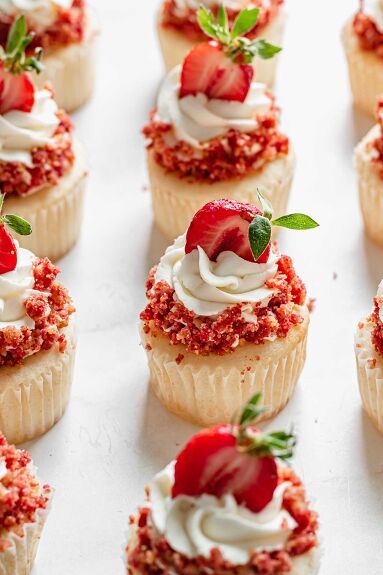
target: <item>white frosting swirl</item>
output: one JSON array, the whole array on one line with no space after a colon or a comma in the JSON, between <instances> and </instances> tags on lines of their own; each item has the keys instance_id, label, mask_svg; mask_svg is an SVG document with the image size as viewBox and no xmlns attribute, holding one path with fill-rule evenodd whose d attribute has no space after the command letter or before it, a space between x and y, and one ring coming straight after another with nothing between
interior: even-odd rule
<instances>
[{"instance_id":1,"label":"white frosting swirl","mask_svg":"<svg viewBox=\"0 0 383 575\"><path fill-rule=\"evenodd\" d=\"M182 15L189 9L196 10L200 7L202 1L198 0L175 0L175 5ZM243 4L243 0L225 0L225 8L235 10L240 8ZM204 0L203 4L205 7L210 9L219 6L220 4L219 0Z\"/></svg>"},{"instance_id":2,"label":"white frosting swirl","mask_svg":"<svg viewBox=\"0 0 383 575\"><path fill-rule=\"evenodd\" d=\"M25 326L32 329L35 325L33 320L26 314L25 303L26 299L37 292L33 288L34 284L33 263L36 258L33 253L25 249L19 247L17 242L15 242L17 247L17 265L15 270L0 275L0 329L11 326L18 327Z\"/></svg>"},{"instance_id":3,"label":"white frosting swirl","mask_svg":"<svg viewBox=\"0 0 383 575\"><path fill-rule=\"evenodd\" d=\"M14 110L9 112L0 117L0 161L7 162L20 162L29 167L33 167L31 151L33 148L45 146L54 143L52 137L59 123L57 115L58 107L49 90L42 90L35 93L35 102L32 110L30 113Z\"/></svg>"},{"instance_id":4,"label":"white frosting swirl","mask_svg":"<svg viewBox=\"0 0 383 575\"><path fill-rule=\"evenodd\" d=\"M383 0L364 0L364 5L363 12L373 20L376 24L379 30L383 33Z\"/></svg>"},{"instance_id":5,"label":"white frosting swirl","mask_svg":"<svg viewBox=\"0 0 383 575\"><path fill-rule=\"evenodd\" d=\"M219 499L213 496L205 495L196 498L185 496L171 497L171 492L174 481L174 463L167 467L155 477L151 485L151 521L159 533L164 536L169 544L174 550L191 558L199 556L209 557L212 550L218 548L221 552L224 559L236 565L246 565L254 551L276 551L282 549L297 524L288 512L282 506L284 492L289 484L281 484L275 491L272 501L259 513L254 513L242 506L238 505L233 496L227 495Z\"/></svg>"},{"instance_id":6,"label":"white frosting swirl","mask_svg":"<svg viewBox=\"0 0 383 575\"><path fill-rule=\"evenodd\" d=\"M379 308L379 316L381 321L383 322L383 280L382 280L378 287L377 296Z\"/></svg>"},{"instance_id":7,"label":"white frosting swirl","mask_svg":"<svg viewBox=\"0 0 383 575\"><path fill-rule=\"evenodd\" d=\"M181 67L177 66L168 74L161 87L158 100L157 115L158 120L173 126L174 134L177 139L187 142L196 149L200 149L211 139L223 135L231 129L243 132L252 132L258 127L257 115L266 113L270 109L272 102L266 91L266 86L260 83L252 82L249 93L244 102L228 101L216 99L208 99L205 94L200 93L195 96L187 96L179 99L180 81L180 73Z\"/></svg>"},{"instance_id":8,"label":"white frosting swirl","mask_svg":"<svg viewBox=\"0 0 383 575\"><path fill-rule=\"evenodd\" d=\"M59 8L69 8L73 5L73 0L0 0L0 10L13 17L17 17L21 15L25 15L29 23L36 31L41 32L53 24L56 19Z\"/></svg>"},{"instance_id":9,"label":"white frosting swirl","mask_svg":"<svg viewBox=\"0 0 383 575\"><path fill-rule=\"evenodd\" d=\"M219 255L216 262L210 261L204 250L200 247L185 255L185 236L181 236L167 249L158 266L155 277L156 282L165 281L174 289L177 297L187 309L194 312L200 316L216 316L230 306L242 303L258 304L262 307L267 307L274 291L265 287L265 281L275 276L277 272L277 266L278 254L272 252L267 263L263 264L248 261L229 251L223 252Z\"/></svg>"}]
</instances>

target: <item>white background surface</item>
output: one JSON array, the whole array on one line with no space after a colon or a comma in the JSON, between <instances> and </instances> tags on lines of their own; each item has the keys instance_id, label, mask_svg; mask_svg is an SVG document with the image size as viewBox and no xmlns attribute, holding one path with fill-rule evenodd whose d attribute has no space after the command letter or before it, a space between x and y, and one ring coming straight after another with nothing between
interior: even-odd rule
<instances>
[{"instance_id":1,"label":"white background surface","mask_svg":"<svg viewBox=\"0 0 383 575\"><path fill-rule=\"evenodd\" d=\"M148 271L164 250L165 242L152 225L149 193L145 191L144 143L140 131L154 102L162 67L152 23L159 0L95 0L103 30L100 44L98 89L92 102L75 117L78 135L88 147L91 169L83 235L77 248L61 262L63 280L73 294L78 309L79 341L77 366L71 405L61 422L46 436L29 445L42 479L56 488L54 505L44 533L33 575L124 575L121 557L129 516L143 498L143 488L152 475L172 459L194 429L166 412L149 392L146 359L137 337L137 317L145 301L144 283ZM302 0L286 0L290 15L277 88L278 100L283 107L283 123L297 150L298 167L289 209L308 212L323 225L318 232L284 232L279 239L282 251L292 255L312 297L318 298L313 316L306 367L295 397L271 427L294 423L300 440L295 462L320 513L324 554L321 575L381 575L383 566L383 440L362 413L357 387L353 351L353 334L358 320L370 310L378 282L383 275L383 254L363 237L352 160L352 149L373 121L353 113L340 40L341 26L357 5L356 0L325 0L319 3Z\"/></svg>"}]
</instances>

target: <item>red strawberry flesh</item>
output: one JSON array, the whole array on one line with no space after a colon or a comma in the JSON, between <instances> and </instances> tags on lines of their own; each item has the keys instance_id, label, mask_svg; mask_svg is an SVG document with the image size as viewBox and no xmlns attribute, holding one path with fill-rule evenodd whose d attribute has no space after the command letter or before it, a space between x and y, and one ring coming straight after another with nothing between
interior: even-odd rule
<instances>
[{"instance_id":1,"label":"red strawberry flesh","mask_svg":"<svg viewBox=\"0 0 383 575\"><path fill-rule=\"evenodd\" d=\"M29 73L25 72L18 75L13 74L6 70L0 63L0 114L3 115L11 111L16 110L26 112L31 112L35 101L35 87L32 79Z\"/></svg>"},{"instance_id":2,"label":"red strawberry flesh","mask_svg":"<svg viewBox=\"0 0 383 575\"><path fill-rule=\"evenodd\" d=\"M254 259L249 240L249 225L257 215L262 215L261 211L254 205L224 199L210 202L197 212L192 221L187 232L185 252L190 253L199 246L203 249L211 261L215 261L220 253L224 251L232 251L240 257L254 263ZM271 249L270 244L256 262L261 263L267 263Z\"/></svg>"},{"instance_id":3,"label":"red strawberry flesh","mask_svg":"<svg viewBox=\"0 0 383 575\"><path fill-rule=\"evenodd\" d=\"M175 466L175 479L172 494L173 499L181 494L196 497L204 494L213 495L219 498L227 494L232 494L238 503L257 513L266 507L271 501L278 483L278 471L275 459L271 457L259 457L239 450L233 433L233 429L229 424L202 431L191 439L178 457Z\"/></svg>"},{"instance_id":4,"label":"red strawberry flesh","mask_svg":"<svg viewBox=\"0 0 383 575\"><path fill-rule=\"evenodd\" d=\"M244 102L249 92L254 73L254 69L252 65L235 63L224 53L220 45L214 41L199 44L191 50L185 59L182 68L180 98L201 93L205 94L210 99L218 99L222 100Z\"/></svg>"},{"instance_id":5,"label":"red strawberry flesh","mask_svg":"<svg viewBox=\"0 0 383 575\"><path fill-rule=\"evenodd\" d=\"M17 249L14 240L10 234L6 229L4 225L0 225L0 275L12 271L16 268L17 264Z\"/></svg>"}]
</instances>

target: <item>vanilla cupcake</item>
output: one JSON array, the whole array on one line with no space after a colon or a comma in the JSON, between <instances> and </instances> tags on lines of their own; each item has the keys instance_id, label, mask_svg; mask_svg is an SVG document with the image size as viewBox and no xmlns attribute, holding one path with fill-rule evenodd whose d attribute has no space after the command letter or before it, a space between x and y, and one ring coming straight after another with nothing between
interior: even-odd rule
<instances>
[{"instance_id":1,"label":"vanilla cupcake","mask_svg":"<svg viewBox=\"0 0 383 575\"><path fill-rule=\"evenodd\" d=\"M29 575L31 571L43 529L48 513L52 492L51 488L47 485L41 485L36 477L34 467L29 454L24 451L18 450L12 445L8 444L4 436L0 434L0 571L2 575Z\"/></svg>"},{"instance_id":2,"label":"vanilla cupcake","mask_svg":"<svg viewBox=\"0 0 383 575\"><path fill-rule=\"evenodd\" d=\"M7 230L7 225L20 234L29 234L32 230L27 222L15 215L1 215L0 221L0 429L11 443L21 443L35 438L46 432L61 418L68 402L73 376L76 345L73 315L75 310L67 290L55 280L59 270L46 258L42 260L29 251L20 247Z\"/></svg>"},{"instance_id":3,"label":"vanilla cupcake","mask_svg":"<svg viewBox=\"0 0 383 575\"><path fill-rule=\"evenodd\" d=\"M355 341L355 348L358 378L360 392L364 409L380 432L383 433L383 280L378 289L377 295L374 301L374 309L372 314L366 319L359 323Z\"/></svg>"},{"instance_id":4,"label":"vanilla cupcake","mask_svg":"<svg viewBox=\"0 0 383 575\"><path fill-rule=\"evenodd\" d=\"M197 0L164 0L160 11L157 25L159 39L166 70L168 72L183 61L190 50L200 42L206 41L207 36L200 27L198 21L198 10L202 4ZM251 9L257 8L259 12L257 20L253 26L247 33L247 39L254 40L261 37L278 46L282 45L286 19L283 0L246 0L230 0L225 2L229 23L232 27L241 10L246 8ZM270 86L274 84L277 70L278 58L266 61L256 57L255 63L258 81ZM216 0L206 0L202 3L216 15L217 15L221 3Z\"/></svg>"},{"instance_id":5,"label":"vanilla cupcake","mask_svg":"<svg viewBox=\"0 0 383 575\"><path fill-rule=\"evenodd\" d=\"M218 426L205 430L192 437L175 460L153 478L149 486L147 500L131 520L131 535L126 551L127 569L128 575L203 573L218 573L222 575L317 575L321 563L318 539L318 518L308 502L302 482L292 469L284 463L292 456L295 438L287 432L263 433L253 425L258 415L258 395L250 401L236 424Z\"/></svg>"},{"instance_id":6,"label":"vanilla cupcake","mask_svg":"<svg viewBox=\"0 0 383 575\"><path fill-rule=\"evenodd\" d=\"M10 30L9 46L17 43L19 50L3 53L0 57L0 189L6 196L6 209L17 213L31 223L37 233L21 240L21 246L29 249L39 256L55 260L66 254L78 240L81 227L87 170L82 146L74 139L72 122L66 113L58 108L52 91L47 88L37 89L28 71L39 71L41 67L39 56L27 58L22 50L26 40L25 18L21 17Z\"/></svg>"},{"instance_id":7,"label":"vanilla cupcake","mask_svg":"<svg viewBox=\"0 0 383 575\"><path fill-rule=\"evenodd\" d=\"M208 204L195 215L186 235L180 237L168 249L157 267L151 271L147 284L147 306L140 316L142 341L148 355L151 383L155 393L164 406L181 417L203 426L230 421L233 414L256 392L261 392L265 403L269 408L266 417L273 417L284 407L291 397L305 362L309 314L306 302L306 289L296 274L290 257L280 255L276 247L271 245L271 211L265 210L265 216L254 206L227 200L218 200ZM301 229L317 226L311 219L300 214L273 220L272 225Z\"/></svg>"},{"instance_id":8,"label":"vanilla cupcake","mask_svg":"<svg viewBox=\"0 0 383 575\"><path fill-rule=\"evenodd\" d=\"M355 104L359 109L371 115L373 114L377 97L383 93L383 0L361 0L359 10L355 16L350 19L344 27L342 37L348 63L351 87Z\"/></svg>"},{"instance_id":9,"label":"vanilla cupcake","mask_svg":"<svg viewBox=\"0 0 383 575\"><path fill-rule=\"evenodd\" d=\"M47 81L51 83L56 93L56 99L59 107L72 112L85 103L91 96L94 88L96 63L96 40L98 31L93 18L84 0L16 0L2 0L0 11L0 45L5 46L10 27L19 16L24 15L29 29L33 35L33 39L28 49L31 53L35 47L43 47L45 58L45 67L41 75L35 79L41 89Z\"/></svg>"},{"instance_id":10,"label":"vanilla cupcake","mask_svg":"<svg viewBox=\"0 0 383 575\"><path fill-rule=\"evenodd\" d=\"M377 113L377 117L378 123L370 131L357 147L355 153L355 163L358 176L358 181L360 204L364 222L365 230L370 239L380 246L383 246L383 97L378 100Z\"/></svg>"},{"instance_id":11,"label":"vanilla cupcake","mask_svg":"<svg viewBox=\"0 0 383 575\"><path fill-rule=\"evenodd\" d=\"M273 98L264 85L253 81L254 70L250 63L256 53L270 58L278 49L261 41L250 43L215 23L210 13L205 11L205 27L218 26L221 43L216 40L200 44L189 53L181 68L176 68L169 74L160 90L157 109L152 113L151 120L144 130L148 143L148 167L155 223L170 240L183 233L195 213L207 202L224 197L243 202L257 203L257 188L272 202L277 215L284 214L294 173L294 154L287 137L280 132L279 113ZM251 27L251 18L246 24Z\"/></svg>"}]
</instances>

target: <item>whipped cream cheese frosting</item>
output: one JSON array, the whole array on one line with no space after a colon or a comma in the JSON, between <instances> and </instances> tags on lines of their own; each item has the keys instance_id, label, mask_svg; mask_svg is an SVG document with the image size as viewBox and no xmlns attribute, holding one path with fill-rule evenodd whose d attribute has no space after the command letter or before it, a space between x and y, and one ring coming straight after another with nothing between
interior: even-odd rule
<instances>
[{"instance_id":1,"label":"whipped cream cheese frosting","mask_svg":"<svg viewBox=\"0 0 383 575\"><path fill-rule=\"evenodd\" d=\"M34 284L33 263L36 258L34 254L28 250L19 247L16 241L18 260L15 270L0 275L0 329L11 326L19 328L25 326L29 328L34 328L35 322L26 314L25 305L25 300L33 294L38 293L33 288Z\"/></svg>"},{"instance_id":2,"label":"whipped cream cheese frosting","mask_svg":"<svg viewBox=\"0 0 383 575\"><path fill-rule=\"evenodd\" d=\"M174 462L156 476L151 485L151 520L158 533L163 536L174 550L191 558L199 556L209 557L212 549L218 548L226 560L236 565L246 565L254 551L274 551L281 550L297 525L295 521L282 506L284 493L289 484L281 484L276 490L272 501L259 513L254 513L242 506L238 505L233 496L227 495L219 499L213 496L205 495L199 497L179 496L172 500L171 492L174 481Z\"/></svg>"},{"instance_id":3,"label":"whipped cream cheese frosting","mask_svg":"<svg viewBox=\"0 0 383 575\"><path fill-rule=\"evenodd\" d=\"M59 120L57 116L58 107L50 91L46 90L41 90L35 92L35 103L30 113L26 112L14 110L0 116L0 161L7 162L19 162L29 167L33 167L31 149L38 147L42 147L54 143L52 137L56 130L59 124Z\"/></svg>"},{"instance_id":4,"label":"whipped cream cheese frosting","mask_svg":"<svg viewBox=\"0 0 383 575\"><path fill-rule=\"evenodd\" d=\"M381 321L383 322L383 280L382 280L378 287L377 296L379 308L379 316Z\"/></svg>"},{"instance_id":5,"label":"whipped cream cheese frosting","mask_svg":"<svg viewBox=\"0 0 383 575\"><path fill-rule=\"evenodd\" d=\"M263 264L248 261L229 251L223 252L219 255L216 262L210 261L204 250L200 247L185 255L185 235L180 237L166 251L157 268L155 278L155 282L164 281L174 289L177 297L187 309L201 316L216 316L230 306L245 303L258 304L262 307L266 307L273 295L274 291L265 287L265 281L275 276L277 272L278 254L272 252L267 263Z\"/></svg>"},{"instance_id":6,"label":"whipped cream cheese frosting","mask_svg":"<svg viewBox=\"0 0 383 575\"><path fill-rule=\"evenodd\" d=\"M373 20L376 24L379 30L383 33L383 0L364 0L364 5L363 12Z\"/></svg>"},{"instance_id":7,"label":"whipped cream cheese frosting","mask_svg":"<svg viewBox=\"0 0 383 575\"><path fill-rule=\"evenodd\" d=\"M162 122L173 126L174 135L177 140L186 142L196 149L202 149L210 139L223 135L232 129L242 132L252 132L258 127L257 115L266 113L271 108L272 102L265 85L253 82L245 102L238 102L213 99L209 100L205 94L200 93L194 96L190 95L183 98L179 98L181 66L177 66L169 73L161 87L158 100L157 119Z\"/></svg>"},{"instance_id":8,"label":"whipped cream cheese frosting","mask_svg":"<svg viewBox=\"0 0 383 575\"><path fill-rule=\"evenodd\" d=\"M25 15L29 23L36 31L40 32L52 25L55 21L60 8L69 8L73 5L73 0L0 0L0 12L5 12L8 16L17 17L21 15Z\"/></svg>"},{"instance_id":9,"label":"whipped cream cheese frosting","mask_svg":"<svg viewBox=\"0 0 383 575\"><path fill-rule=\"evenodd\" d=\"M178 10L183 14L189 9L197 10L201 4L200 0L175 0L175 5ZM225 3L226 8L235 10L239 8L244 4L243 0L226 0ZM219 6L220 4L218 0L204 0L203 4L205 7L210 9Z\"/></svg>"}]
</instances>

